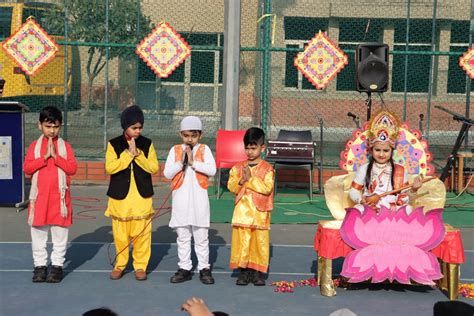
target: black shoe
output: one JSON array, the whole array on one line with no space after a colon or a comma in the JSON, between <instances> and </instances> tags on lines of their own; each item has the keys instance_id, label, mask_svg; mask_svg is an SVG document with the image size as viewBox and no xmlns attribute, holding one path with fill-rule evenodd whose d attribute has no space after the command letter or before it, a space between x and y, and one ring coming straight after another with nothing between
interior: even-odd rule
<instances>
[{"instance_id":1,"label":"black shoe","mask_svg":"<svg viewBox=\"0 0 474 316\"><path fill-rule=\"evenodd\" d=\"M253 270L251 281L255 286L265 286L266 283L264 278L263 277L262 273L259 271Z\"/></svg>"},{"instance_id":2,"label":"black shoe","mask_svg":"<svg viewBox=\"0 0 474 316\"><path fill-rule=\"evenodd\" d=\"M51 268L49 273L46 279L46 282L51 283L58 283L62 281L63 277L63 270L61 266L57 266L53 265Z\"/></svg>"},{"instance_id":3,"label":"black shoe","mask_svg":"<svg viewBox=\"0 0 474 316\"><path fill-rule=\"evenodd\" d=\"M41 282L45 282L47 277L47 267L45 266L37 266L36 268L35 266L33 273L32 282L37 283Z\"/></svg>"},{"instance_id":4,"label":"black shoe","mask_svg":"<svg viewBox=\"0 0 474 316\"><path fill-rule=\"evenodd\" d=\"M236 283L236 285L243 285L241 286L248 285L250 281L249 275L250 277L249 271L250 273L249 269L241 269L238 277Z\"/></svg>"},{"instance_id":5,"label":"black shoe","mask_svg":"<svg viewBox=\"0 0 474 316\"><path fill-rule=\"evenodd\" d=\"M204 284L214 284L215 282L214 278L213 277L210 269L208 268L200 270L200 281Z\"/></svg>"},{"instance_id":6,"label":"black shoe","mask_svg":"<svg viewBox=\"0 0 474 316\"><path fill-rule=\"evenodd\" d=\"M170 279L170 283L181 283L192 279L192 276L191 271L183 269L180 268Z\"/></svg>"}]
</instances>

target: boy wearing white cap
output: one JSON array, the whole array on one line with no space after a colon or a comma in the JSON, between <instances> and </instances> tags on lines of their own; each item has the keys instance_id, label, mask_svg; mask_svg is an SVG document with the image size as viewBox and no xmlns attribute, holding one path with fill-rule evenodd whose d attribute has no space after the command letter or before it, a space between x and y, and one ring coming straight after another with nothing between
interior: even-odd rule
<instances>
[{"instance_id":1,"label":"boy wearing white cap","mask_svg":"<svg viewBox=\"0 0 474 316\"><path fill-rule=\"evenodd\" d=\"M178 265L179 269L170 279L170 283L179 283L191 280L192 276L191 271L192 267L191 254L191 239L193 236L195 244L194 248L198 259L198 269L200 273L200 279L203 284L213 284L215 280L212 276L209 261L209 250L208 229L210 225L210 208L207 190L208 186L208 178L215 175L216 171L215 161L209 146L198 143L203 134L201 120L195 116L186 116L180 123L180 135L182 143L172 147L168 155L164 170L165 177L172 180L171 185L172 191L172 213L169 226L177 232L177 244L179 261Z\"/></svg>"}]
</instances>

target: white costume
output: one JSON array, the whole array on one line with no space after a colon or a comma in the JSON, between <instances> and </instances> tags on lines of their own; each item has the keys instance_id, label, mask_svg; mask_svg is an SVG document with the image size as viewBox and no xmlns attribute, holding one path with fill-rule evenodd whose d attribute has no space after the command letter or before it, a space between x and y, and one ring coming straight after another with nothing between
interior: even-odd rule
<instances>
[{"instance_id":1,"label":"white costume","mask_svg":"<svg viewBox=\"0 0 474 316\"><path fill-rule=\"evenodd\" d=\"M216 171L216 165L211 150L207 145L197 144L193 149L193 158L201 145L205 147L204 158L204 162L193 161L193 165L187 167L184 177L184 181L181 187L173 191L172 198L172 214L169 226L173 228L185 226L195 226L208 228L210 223L210 210L208 194L207 190L201 187L198 182L196 175L196 171L206 175L210 177L215 175ZM168 179L172 179L183 169L183 162L175 162L175 154L174 147L169 151L164 170L164 176ZM183 143L182 147L184 152L185 146Z\"/></svg>"},{"instance_id":2,"label":"white costume","mask_svg":"<svg viewBox=\"0 0 474 316\"><path fill-rule=\"evenodd\" d=\"M209 250L208 229L210 225L210 208L207 188L204 188L199 181L198 177L203 181L203 175L208 177L216 175L216 164L211 151L208 146L201 144L196 144L193 148L193 161L192 166L187 166L184 175L184 179L175 187L172 186L173 191L172 196L172 212L169 226L175 230L178 236L177 241L178 254L179 260L178 264L179 268L190 271L192 269L191 252L191 237L194 237L196 255L198 259L198 270L206 269L210 268L209 259ZM164 176L168 179L174 179L183 169L183 163L182 159L176 159L176 145L170 151L167 158L164 170ZM197 117L186 117L181 123L181 131L190 130L202 130L202 125L200 121ZM184 157L186 156L185 152L186 144L181 144L181 151ZM204 153L202 156L202 146L204 146ZM200 159L195 158L200 155Z\"/></svg>"},{"instance_id":3,"label":"white costume","mask_svg":"<svg viewBox=\"0 0 474 316\"><path fill-rule=\"evenodd\" d=\"M375 194L380 195L393 189L391 181L392 169L391 164L387 163L382 165L374 162L371 172L370 178L370 182L372 185L372 190L369 190L366 185L366 179L365 179L369 163L363 164L357 171L353 183L354 183L364 187L361 191L353 187L349 190L349 195L352 201L356 203L355 207L363 214L364 206L360 203L363 196L369 196ZM390 209L396 202L397 204L398 195L388 195L380 199L375 207L379 208L383 206ZM412 211L412 207L408 205L410 198L409 189L400 199L402 203L407 205L406 211L409 215ZM408 178L406 171L404 171L403 179L403 183L406 183Z\"/></svg>"}]
</instances>

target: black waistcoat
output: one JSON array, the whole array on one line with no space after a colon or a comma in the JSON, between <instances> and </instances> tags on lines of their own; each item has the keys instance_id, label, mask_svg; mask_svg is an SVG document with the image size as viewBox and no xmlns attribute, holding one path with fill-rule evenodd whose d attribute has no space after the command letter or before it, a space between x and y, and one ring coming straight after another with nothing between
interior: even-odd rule
<instances>
[{"instance_id":1,"label":"black waistcoat","mask_svg":"<svg viewBox=\"0 0 474 316\"><path fill-rule=\"evenodd\" d=\"M145 198L150 198L153 194L152 176L144 170L133 160L127 168L121 171L111 175L109 187L107 193L109 197L120 200L125 198L129 192L130 186L131 169L133 163L133 173L137 188L140 195ZM114 149L118 159L121 153L129 147L124 135L122 135L111 140L110 143ZM135 141L136 147L142 151L147 158L151 144L151 140L140 135Z\"/></svg>"}]
</instances>

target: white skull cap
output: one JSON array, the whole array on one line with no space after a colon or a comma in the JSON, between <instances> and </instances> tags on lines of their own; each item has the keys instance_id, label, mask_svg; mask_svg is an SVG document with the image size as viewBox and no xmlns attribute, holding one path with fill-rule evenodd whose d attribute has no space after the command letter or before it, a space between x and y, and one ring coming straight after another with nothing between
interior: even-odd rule
<instances>
[{"instance_id":1,"label":"white skull cap","mask_svg":"<svg viewBox=\"0 0 474 316\"><path fill-rule=\"evenodd\" d=\"M202 123L200 119L196 116L188 116L183 118L180 124L180 131L184 131L197 130L202 131Z\"/></svg>"}]
</instances>

